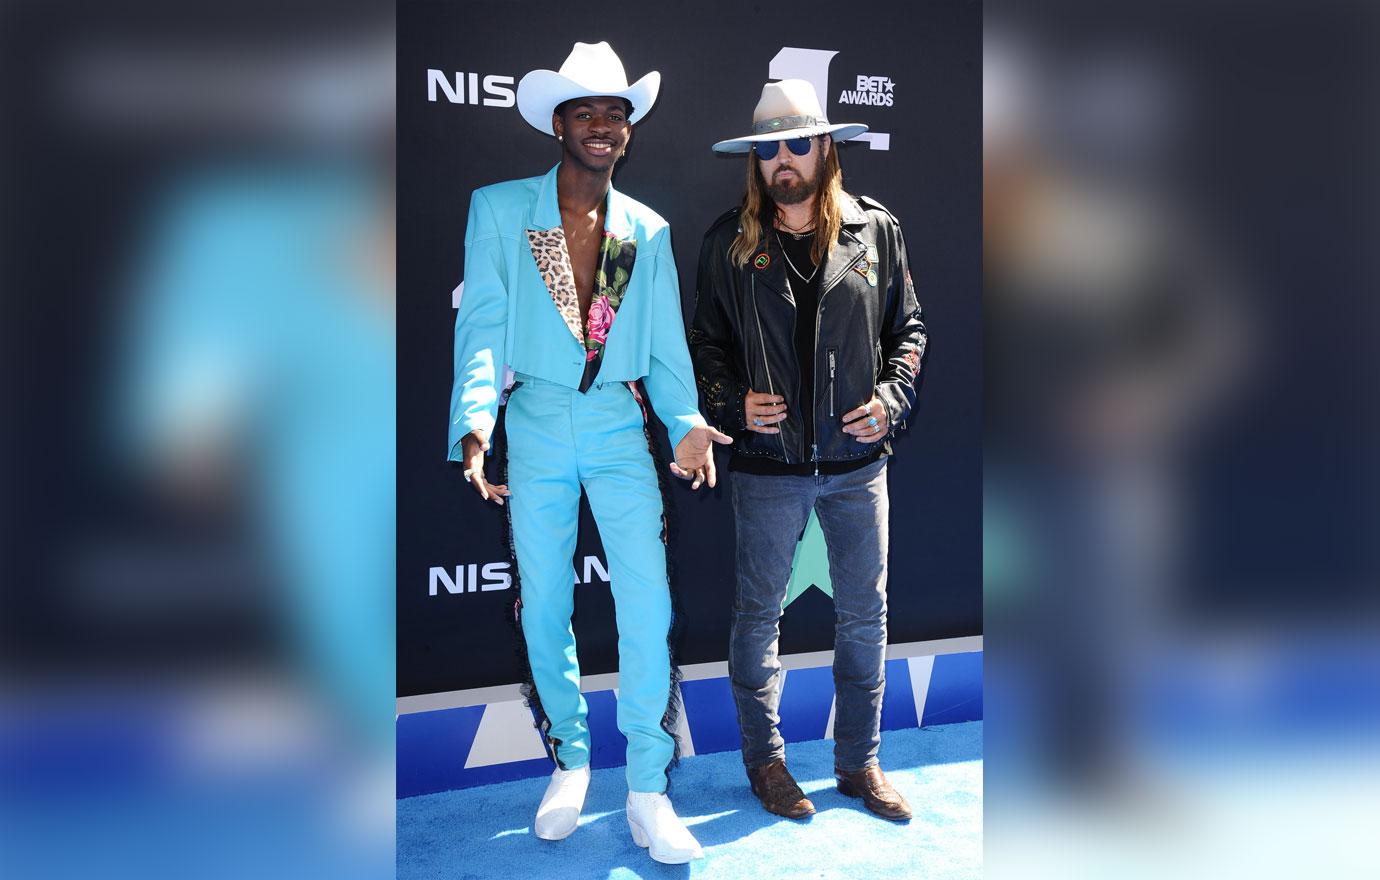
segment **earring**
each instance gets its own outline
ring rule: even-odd
[[[563,135],[558,135],[558,141],[562,141],[563,143]]]

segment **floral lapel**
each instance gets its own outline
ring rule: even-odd
[[[619,239],[613,233],[605,231],[600,250],[600,263],[595,275],[595,288],[585,332],[586,363],[598,361],[602,355],[612,323],[625,295],[635,261],[637,242],[632,239]]]
[[[562,229],[558,227],[547,230],[527,230],[531,252],[554,304],[569,330],[585,350],[585,369],[580,391],[587,390],[597,374],[613,321],[626,293],[636,258],[636,239],[619,239],[616,234],[605,230],[600,245],[592,299],[587,320],[581,325],[579,301],[566,239]]]

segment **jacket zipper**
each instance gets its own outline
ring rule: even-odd
[[[814,464],[814,476],[819,476],[818,429],[815,403],[813,399],[802,404],[802,420],[807,417],[811,420],[813,427],[810,461]],[[812,391],[817,393],[818,383],[818,362],[817,351],[813,351],[811,360],[812,378]],[[815,338],[817,347],[819,335],[822,300],[822,294],[816,304],[815,327]],[[791,294],[792,301],[796,302],[788,274],[786,280],[787,287]],[[795,311],[795,323],[800,320],[798,304]],[[807,405],[809,410],[808,416],[804,411]],[[802,459],[804,454],[802,432]]]
[[[765,347],[764,335],[762,329],[755,291],[755,275],[753,275],[751,283],[753,305],[755,318],[759,335],[759,343],[761,347],[762,359],[767,375],[769,393],[775,396],[774,385],[770,371],[769,361]],[[783,460],[789,463],[789,457],[785,447],[784,438],[784,431],[778,426],[778,438],[782,447]],[[780,425],[785,423],[777,423]]]
[[[832,419],[836,416],[836,388],[835,384],[836,372],[836,349],[829,349],[827,353],[828,358],[830,385],[830,407],[829,414]]]
[[[821,289],[817,302],[816,314],[815,343],[818,347],[820,336],[820,329],[825,297],[837,284],[866,254],[865,250],[858,254]],[[812,459],[814,463],[814,475],[819,476],[818,425],[816,419]],[[831,405],[830,414],[832,418],[834,408],[833,385],[835,361],[833,349],[828,354],[829,359],[831,386]],[[812,367],[814,374],[814,387],[818,388],[818,358],[817,353],[812,359]],[[811,419],[815,417],[813,400],[811,402]],[[850,237],[857,238],[850,233]]]
[[[818,345],[820,325],[825,295],[867,254],[865,250],[858,254],[821,289],[817,302],[815,335],[816,345]],[[763,362],[767,372],[769,394],[775,395],[756,298],[755,283],[755,274],[750,274],[754,312],[762,353]],[[814,441],[811,451],[811,459],[814,464],[814,475],[819,476],[818,425],[816,419]],[[814,387],[818,388],[818,359],[817,354],[812,359],[812,372],[814,376]],[[786,450],[784,439],[784,432],[778,432],[784,460],[789,464],[789,456]],[[809,401],[810,418],[815,421],[815,410],[814,401]],[[832,352],[830,354],[831,378],[832,384],[834,363]],[[833,399],[831,395],[831,417],[833,414]],[[856,241],[861,242],[851,233],[847,233]],[[789,277],[787,283],[789,289]]]
[[[817,350],[823,310],[823,291],[816,301],[815,328],[815,333],[814,337],[816,350],[812,352],[812,389],[817,395],[818,383],[818,355]],[[814,464],[814,475],[819,476],[819,463],[818,442],[819,432],[815,401],[809,401],[810,409],[810,416],[813,426],[812,460]]]
[[[814,442],[810,444],[810,461],[814,461],[814,476],[820,476],[820,435],[818,431],[820,424],[814,413],[814,400],[806,400],[800,411],[800,418],[805,418],[805,406],[810,406],[810,424],[817,432],[812,434]],[[800,322],[800,303],[795,297],[795,288],[791,287],[791,272],[785,278],[785,289],[791,296],[791,301],[795,307],[795,319],[791,324],[791,338],[795,340],[795,329]],[[820,389],[820,360],[810,351],[810,370],[815,375],[811,382],[815,393]],[[814,311],[814,338],[820,338],[820,310],[817,302]],[[800,434],[800,458],[805,459],[805,434]],[[785,451],[785,440],[781,440],[781,448]]]

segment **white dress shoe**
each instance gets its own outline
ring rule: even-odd
[[[570,835],[575,830],[586,795],[591,775],[590,766],[586,766],[573,770],[556,769],[553,773],[537,812],[533,830],[537,837],[548,840],[560,840]]]
[[[629,792],[626,808],[628,822],[633,839],[638,846],[649,849],[649,853],[654,860],[667,864],[679,864],[704,857],[702,849],[694,837],[676,814],[668,797],[663,793],[649,793]]]

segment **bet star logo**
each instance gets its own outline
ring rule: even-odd
[[[893,107],[894,83],[889,77],[869,75],[857,75],[854,90],[841,92],[838,101],[843,104]]]
[[[783,605],[783,609],[808,589],[813,586],[832,598],[833,594],[828,561],[828,553],[823,533],[816,514],[812,511],[809,520],[794,555],[791,575]]]
[[[770,79],[800,78],[812,84],[822,103],[828,104],[828,97],[834,93],[829,86],[829,70],[832,60],[840,53],[836,50],[795,47],[783,47],[770,61],[768,75]],[[887,76],[858,75],[852,80],[857,89],[842,92],[838,103],[893,107],[894,82]],[[891,133],[878,131],[874,128],[856,136],[854,140],[866,142],[872,150],[889,150]]]

